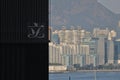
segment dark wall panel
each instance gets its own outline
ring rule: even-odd
[[[2,68],[2,72],[1,70],[2,75],[0,80],[47,80],[48,78],[48,0],[1,0],[1,18],[0,37],[0,50],[2,65],[1,63]],[[44,34],[45,36],[41,38],[41,35]],[[28,37],[29,33],[32,37]],[[41,27],[42,24],[45,27]],[[32,28],[30,27],[31,25],[32,27]]]
[[[10,43],[8,42],[17,43],[21,42],[23,43],[30,42],[35,43],[43,41],[41,42],[43,42],[47,41],[48,37],[47,38],[48,34],[48,30],[47,32],[48,28],[48,0],[1,0],[1,26],[0,30],[1,36],[1,42]],[[27,35],[31,33],[27,33],[31,30],[27,27],[30,26],[35,26],[32,24],[37,23],[38,23],[38,26],[44,25],[44,30],[41,32],[39,33],[45,34],[45,37],[43,38],[28,38],[28,36]]]

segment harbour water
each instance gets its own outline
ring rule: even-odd
[[[49,76],[49,80],[95,80],[95,75],[96,75],[96,80],[120,80],[120,72],[96,72],[96,74],[95,73],[94,71],[92,72],[73,72],[61,73],[57,73],[51,74],[50,72]]]

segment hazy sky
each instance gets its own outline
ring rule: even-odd
[[[119,13],[120,15],[120,0],[97,0],[104,5],[106,7],[112,11],[116,13]]]

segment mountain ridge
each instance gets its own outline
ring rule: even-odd
[[[50,5],[51,5],[50,14],[50,26],[51,26],[55,29],[61,29],[62,26],[67,26],[65,27],[70,29],[71,26],[75,26],[73,27],[77,28],[77,26],[81,26],[81,27],[86,29],[88,30],[92,30],[94,28],[99,26],[101,28],[105,28],[107,27],[111,29],[116,29],[118,21],[120,20],[120,14],[116,14],[111,11],[104,6],[96,0],[73,0],[75,1],[71,0],[56,0],[52,1]]]

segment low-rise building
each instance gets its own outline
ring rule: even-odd
[[[67,67],[62,65],[50,65],[49,68],[49,72],[56,71],[57,72],[62,71],[66,71],[67,69]]]

